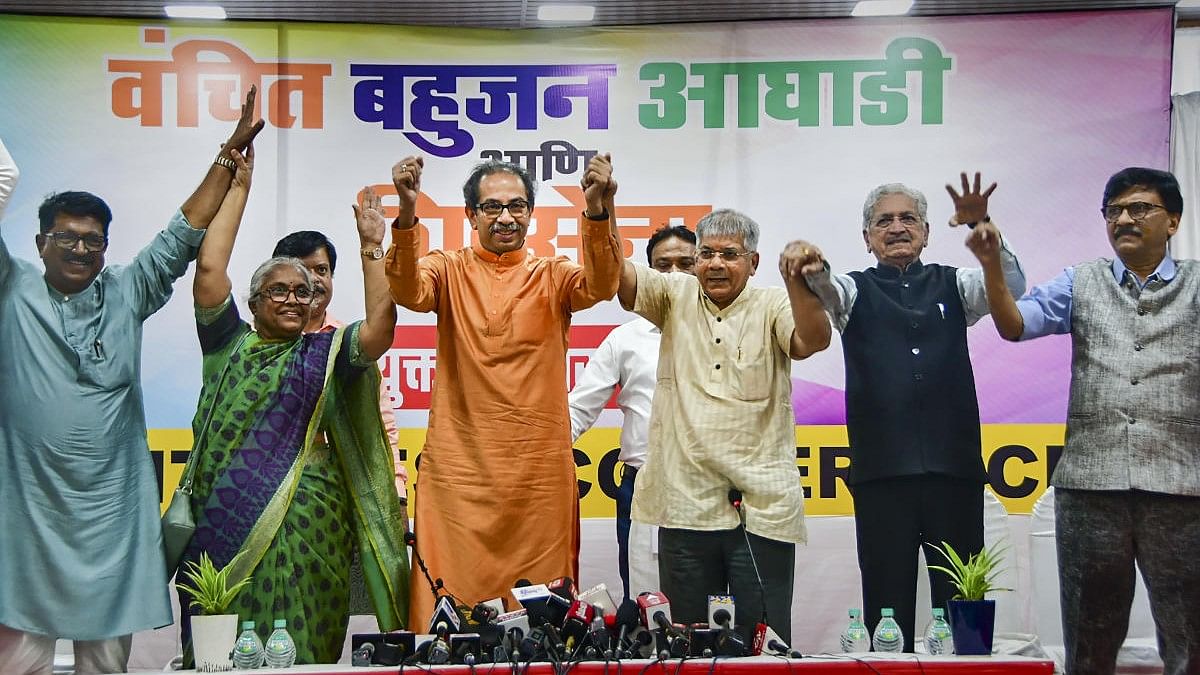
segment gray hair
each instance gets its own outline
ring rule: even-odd
[[[526,169],[520,164],[493,159],[476,164],[463,186],[463,193],[466,206],[473,211],[475,210],[480,198],[480,184],[483,178],[496,173],[508,173],[517,177],[523,184],[530,207],[534,206],[537,185]]]
[[[759,237],[759,226],[753,219],[738,211],[731,209],[719,209],[711,212],[700,219],[696,226],[696,234],[698,241],[702,244],[707,237],[730,237],[741,236],[746,250],[752,252],[756,251]]]
[[[925,195],[920,191],[900,183],[889,183],[877,187],[871,191],[864,202],[863,211],[863,230],[866,231],[871,225],[874,210],[879,201],[888,195],[900,194],[912,199],[916,206],[918,216],[922,222],[927,222],[927,201]]]
[[[262,288],[268,275],[275,270],[281,267],[291,267],[303,275],[307,287],[312,291],[314,287],[314,278],[312,274],[299,258],[288,256],[277,256],[271,258],[260,265],[252,274],[247,302],[253,308],[256,302],[262,293]]]

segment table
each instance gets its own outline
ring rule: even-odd
[[[966,675],[1053,675],[1054,661],[1017,656],[992,656],[968,657],[870,653],[857,655],[816,655],[797,660],[762,656],[754,657],[709,659],[693,658],[680,663],[678,659],[657,662],[646,660],[627,660],[620,663],[584,662],[561,668],[558,674],[551,663],[535,663],[518,669],[516,675],[818,675],[824,673],[881,673],[891,675],[907,675],[959,673]],[[318,675],[419,675],[433,673],[440,675],[514,675],[514,669],[507,665],[482,664],[474,667],[461,666],[354,667],[343,665],[318,665],[298,666],[288,669],[259,669],[251,672],[257,675],[295,675],[300,673]]]

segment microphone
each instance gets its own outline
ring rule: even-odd
[[[735,611],[734,597],[727,595],[708,595],[709,626],[719,626],[720,630],[715,639],[714,648],[717,654],[724,656],[743,656],[746,650],[744,638],[736,632],[734,621]]]
[[[730,503],[735,509],[739,517],[740,527],[746,544],[746,548],[754,570],[762,611],[761,619],[755,626],[751,652],[754,656],[761,654],[764,643],[768,636],[768,632],[778,640],[778,635],[770,630],[765,595],[765,588],[749,538],[746,526],[746,516],[742,491],[733,486],[729,491],[728,498]]]
[[[461,630],[463,622],[463,616],[449,596],[441,595],[438,599],[430,619],[429,632],[436,633],[439,625],[444,624],[447,633],[457,633]]]
[[[578,594],[578,599],[587,601],[589,603],[597,606],[597,612],[605,616],[616,614],[617,607],[605,583],[601,583]]]
[[[427,662],[431,665],[438,665],[448,663],[450,656],[450,651],[447,638],[449,634],[449,627],[447,623],[443,621],[437,623],[435,627],[431,630],[435,633],[436,637],[431,643],[428,653]]]
[[[657,626],[667,632],[674,632],[671,623],[671,613],[669,601],[663,593],[645,592],[638,596],[637,602],[641,615],[642,624],[648,628],[653,628]]]
[[[372,642],[364,642],[360,647],[353,652],[352,657],[352,666],[359,667],[365,667],[372,665],[372,659],[375,649],[375,644]]]
[[[615,614],[602,614],[597,604],[597,615],[593,620],[590,640],[606,661],[613,658],[619,645],[615,649],[613,643],[613,629],[616,625],[616,619]]]
[[[576,599],[570,606],[562,628],[566,648],[568,652],[576,651],[576,645],[581,644],[586,639],[593,620],[596,616],[595,608],[586,602]]]
[[[638,605],[635,601],[625,598],[615,612],[615,623],[619,628],[619,633],[616,648],[618,652],[627,648],[626,640],[627,634],[633,631],[639,627],[638,620]],[[632,651],[630,650],[625,653],[632,655]]]
[[[477,603],[472,609],[470,615],[470,619],[473,624],[480,625],[490,624],[499,616],[500,612],[492,603],[501,601],[497,600]]]
[[[481,636],[476,633],[462,633],[449,636],[449,645],[453,663],[458,663],[468,665],[473,665],[479,660],[481,653]]]
[[[555,625],[562,625],[571,606],[571,601],[558,594],[551,591],[546,584],[530,584],[527,580],[521,579],[511,591],[514,597],[527,611],[531,625],[541,625],[547,623]]]

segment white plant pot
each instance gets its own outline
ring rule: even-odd
[[[221,672],[233,670],[231,653],[237,639],[238,615],[234,614],[208,616],[200,615],[191,617],[191,633],[196,671],[201,672]]]

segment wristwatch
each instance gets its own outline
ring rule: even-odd
[[[366,258],[374,260],[378,260],[384,258],[384,251],[382,247],[378,246],[361,248],[361,254]]]

